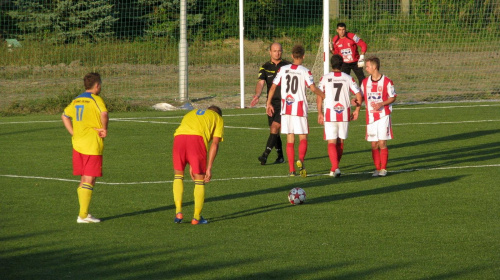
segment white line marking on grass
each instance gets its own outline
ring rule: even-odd
[[[466,121],[448,122],[436,122],[418,123],[396,123],[392,123],[393,126],[397,126],[418,125],[431,125],[450,124],[454,124],[473,123],[494,122],[499,122],[500,120],[474,120],[472,121]]]
[[[500,167],[500,164],[491,164],[489,165],[466,166],[446,167],[420,168],[395,170],[393,171],[388,171],[388,173],[401,173],[421,171],[444,170],[460,169],[477,168]],[[57,181],[74,182],[78,183],[80,180],[57,178],[48,177],[32,176],[11,175],[5,174],[0,174],[0,177],[5,177],[27,179],[33,179],[48,180]],[[122,183],[112,182],[99,181],[95,184],[112,185],[130,185],[153,184],[161,184],[172,183],[173,179],[168,181],[159,181],[137,182],[126,182]],[[283,175],[281,176],[263,176],[245,177],[229,178],[213,179],[210,181],[222,181],[241,180],[258,179],[281,178],[285,178],[289,176]],[[350,173],[342,173],[342,176],[347,176],[368,174],[372,174],[374,172],[352,172]],[[308,177],[330,176],[328,172],[324,174],[308,174]],[[185,180],[189,182],[191,180]]]

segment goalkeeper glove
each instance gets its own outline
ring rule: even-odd
[[[360,67],[364,67],[365,65],[364,59],[364,55],[360,55],[360,57],[357,64],[359,68]]]

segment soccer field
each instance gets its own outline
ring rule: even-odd
[[[71,139],[58,116],[36,115],[0,118],[0,279],[500,279],[500,102],[395,105],[392,119],[395,139],[388,142],[389,150],[388,177],[373,178],[370,144],[364,140],[365,129],[364,116],[351,124],[340,168],[343,174],[339,179],[327,176],[330,166],[322,129],[317,123],[317,112],[309,115],[310,130],[308,151],[305,162],[309,177],[287,177],[288,164],[261,166],[257,159],[264,149],[269,132],[263,108],[224,110],[225,133],[213,171],[213,180],[206,185],[206,199],[202,215],[210,221],[209,225],[174,224],[171,151],[173,134],[185,111],[112,113],[104,153],[104,175],[96,184],[89,212],[103,221],[99,224],[77,224],[78,206],[76,191],[79,178],[71,175]],[[190,221],[193,211],[193,181],[185,179],[184,210],[185,221]],[[299,186],[307,192],[306,204],[294,206],[287,201],[288,190]],[[273,151],[268,161],[273,162],[277,153]]]

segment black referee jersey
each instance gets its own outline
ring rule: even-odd
[[[261,80],[265,80],[267,85],[267,93],[268,95],[274,79],[276,76],[277,72],[282,66],[287,65],[292,63],[290,62],[285,60],[281,60],[278,64],[272,63],[274,62],[269,61],[262,65],[259,71],[258,79]],[[281,100],[281,89],[279,85],[276,89],[275,93],[272,100],[273,103],[278,102],[278,104]],[[267,99],[267,94],[266,96]]]

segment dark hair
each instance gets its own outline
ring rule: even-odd
[[[346,24],[342,22],[340,22],[337,24],[337,28],[342,27],[346,28]]]
[[[380,70],[380,60],[379,58],[375,56],[372,56],[368,58],[364,61],[366,62],[370,62],[371,64],[375,64],[377,70]]]
[[[101,83],[101,79],[100,74],[96,73],[89,73],[87,74],[86,74],[83,80],[85,89],[88,90],[92,88],[96,83]]]
[[[221,111],[220,107],[214,105],[210,105],[212,106],[208,107],[208,109],[213,111],[217,113],[222,117],[222,109]]]
[[[335,54],[331,57],[330,61],[332,69],[334,69],[341,70],[343,63],[343,58],[339,54]]]
[[[293,58],[298,59],[303,58],[305,53],[305,50],[303,46],[298,44],[299,45],[295,45],[292,49],[292,54]]]

